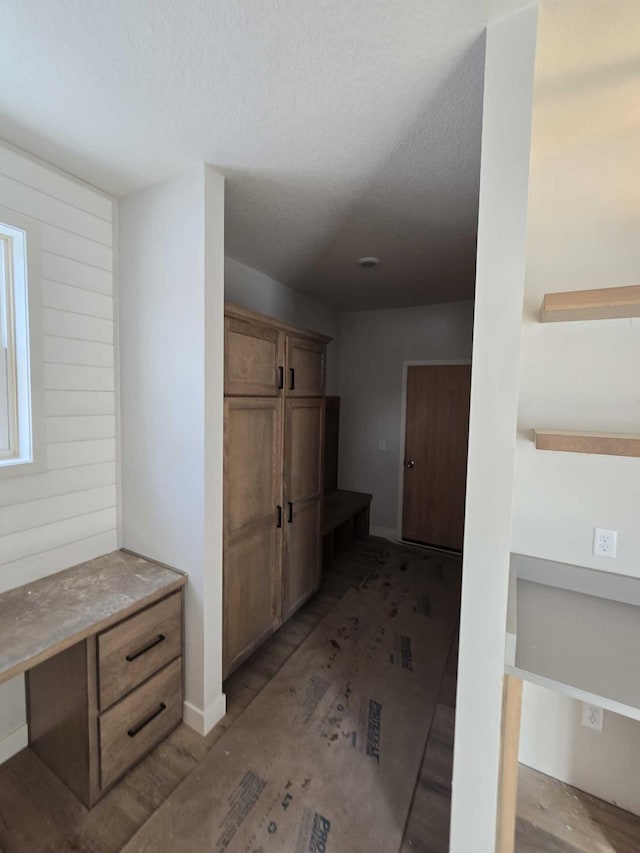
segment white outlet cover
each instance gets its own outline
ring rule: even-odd
[[[379,451],[386,451],[386,442],[384,439],[380,439],[382,440],[379,440]]]
[[[600,528],[594,528],[593,553],[596,556],[612,559],[616,559],[617,549],[617,541],[618,531]]]
[[[603,728],[604,712],[602,708],[587,703],[583,703],[582,708],[582,725],[586,727],[600,732]]]

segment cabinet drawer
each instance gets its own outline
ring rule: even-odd
[[[182,610],[181,593],[178,592],[126,620],[98,636],[98,662],[100,709],[104,710],[141,683],[171,660],[181,654],[182,640]]]
[[[182,720],[182,659],[178,658],[171,663],[135,691],[101,715],[100,720],[101,789],[105,790],[168,734]]]

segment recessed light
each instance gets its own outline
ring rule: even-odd
[[[372,268],[378,265],[380,262],[379,258],[371,256],[361,257],[362,258],[357,259],[357,264],[365,269]]]

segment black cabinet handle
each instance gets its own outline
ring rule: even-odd
[[[145,653],[162,642],[166,639],[164,635],[159,634],[156,638],[152,640],[138,650],[126,656],[126,660],[129,662],[132,662]]]
[[[295,370],[294,368],[290,368],[290,390],[295,390]]]
[[[280,390],[284,389],[284,369],[283,365],[278,367],[279,376],[279,380],[278,389]]]
[[[278,505],[277,508],[277,528],[281,528],[282,526],[282,506]]]
[[[288,502],[288,523],[292,523],[293,521],[293,504],[292,502]]]
[[[164,711],[167,707],[165,703],[161,703],[157,709],[146,717],[135,726],[129,729],[127,733],[129,737],[134,737],[145,727]]]

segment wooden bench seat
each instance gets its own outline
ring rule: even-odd
[[[371,494],[342,490],[336,490],[324,495],[323,535],[323,564],[327,565],[331,561],[334,551],[338,549],[351,547],[354,537],[365,536],[369,534],[369,525],[370,505],[372,498]]]

